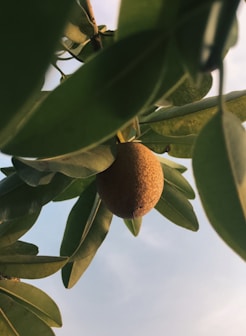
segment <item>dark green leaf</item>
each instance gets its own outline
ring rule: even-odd
[[[21,282],[7,281],[2,280],[0,283],[0,291],[8,295],[14,300],[38,316],[42,320],[51,327],[60,327],[62,324],[61,316],[58,308],[54,301],[45,293],[41,290],[29,284]]]
[[[4,313],[2,309],[0,311],[0,334],[6,336],[19,336],[9,320],[8,319],[6,315]]]
[[[124,222],[127,227],[134,236],[138,236],[138,235],[140,231],[142,222],[142,218],[137,218],[133,219],[124,219]]]
[[[40,211],[37,211],[33,213],[20,218],[5,221],[1,222],[0,227],[0,248],[11,245],[15,242],[29,230],[33,225],[36,221],[39,215]]]
[[[196,84],[192,78],[191,78],[187,75],[182,82],[175,91],[173,91],[170,95],[166,97],[166,100],[173,105],[178,106],[179,106],[191,103],[197,101],[201,100],[209,91],[211,89],[212,83],[212,78],[211,74],[202,74]]]
[[[80,196],[82,193],[86,188],[95,178],[93,175],[92,177],[81,179],[76,179],[61,193],[56,197],[53,200],[54,202],[67,200],[70,199]]]
[[[0,171],[6,176],[8,176],[14,173],[15,173],[15,168],[13,167],[2,167],[4,168],[0,168]]]
[[[46,185],[50,183],[55,175],[55,173],[51,172],[44,171],[40,171],[26,164],[27,161],[27,163],[30,161],[15,158],[11,158],[16,171],[19,177],[28,185],[34,187],[41,185]]]
[[[182,55],[182,61],[185,68],[193,78],[195,81],[197,78],[197,76],[200,72],[200,59],[202,44],[203,37],[211,6],[214,2],[214,0],[201,0],[199,1],[188,0],[180,2],[179,15],[179,22],[176,33],[176,38],[180,54]]]
[[[198,222],[192,206],[185,196],[177,189],[166,181],[165,180],[164,188],[163,192],[159,201],[155,207],[161,214],[172,222],[180,226],[193,231],[198,231]]]
[[[60,250],[60,255],[67,256],[71,257],[73,255],[80,243],[82,235],[87,233],[87,224],[95,202],[97,190],[95,181],[89,185],[84,191],[81,195],[78,200],[73,207],[68,217],[66,226]]]
[[[46,277],[56,272],[66,264],[68,258],[62,257],[40,256],[14,255],[16,256],[0,256],[0,273],[6,275],[13,277],[31,279],[37,279],[41,278]]]
[[[8,323],[12,326],[13,330],[17,333],[12,335],[34,336],[32,335],[41,336],[55,336],[51,328],[37,316],[28,309],[22,305],[17,302],[7,295],[0,293],[0,308],[4,315]]]
[[[41,210],[42,206],[49,202],[54,198],[61,192],[71,183],[72,179],[61,174],[57,173],[51,182],[47,185],[43,185],[36,187],[32,187],[27,185],[15,174],[10,175],[0,182],[0,219],[4,221],[16,219],[20,217],[26,216],[30,214],[38,212]]]
[[[3,247],[0,248],[0,254],[1,256],[6,255],[37,255],[38,253],[38,248],[36,245],[29,243],[21,241],[16,241],[16,242],[11,245],[10,245]]]
[[[178,189],[183,195],[189,199],[193,199],[195,198],[195,194],[193,189],[189,183],[184,177],[177,169],[173,168],[172,168],[163,162],[161,157],[160,160],[162,167],[165,181],[166,181],[171,185]]]
[[[161,32],[152,31],[147,33],[138,34],[122,40],[100,52],[51,93],[36,110],[14,138],[4,147],[3,152],[18,156],[29,157],[48,157],[60,155],[82,149],[87,150],[98,145],[108,139],[129,122],[134,116],[142,111],[155,97],[164,70],[166,47],[165,49],[164,37]],[[122,94],[122,88],[124,88],[124,98]],[[30,147],[30,138],[33,143]],[[122,53],[122,50],[130,51]]]
[[[221,2],[215,1],[211,7],[209,15],[207,24],[204,35],[203,46],[201,54],[201,66],[203,71],[211,71],[219,67],[223,58],[227,46],[226,44],[232,28],[238,6],[240,1],[238,0],[225,0]]]
[[[116,34],[116,38],[119,40],[131,35],[141,32],[146,32],[155,29],[160,29],[164,32],[169,32],[175,26],[176,22],[176,17],[178,6],[180,1],[174,0],[171,4],[167,1],[157,0],[153,0],[150,2],[139,0],[132,1],[130,0],[122,0],[120,4],[120,8],[118,20],[118,26]]]
[[[161,154],[165,152],[168,152],[170,156],[171,155],[176,156],[173,154],[176,148],[183,148],[184,145],[188,148],[190,149],[188,153],[190,153],[190,158],[194,142],[197,136],[192,134],[188,135],[175,136],[169,135],[164,135],[156,133],[152,128],[142,124],[141,129],[142,133],[139,138],[139,140],[149,148],[157,153]],[[179,157],[187,157],[187,151],[183,153],[179,153],[184,155]]]
[[[29,0],[22,2],[17,1],[11,2],[7,1],[1,4],[0,20],[2,29],[1,43],[4,49],[0,56],[0,64],[4,65],[1,69],[1,82],[0,86],[1,98],[1,103],[0,108],[1,112],[0,123],[0,143],[3,144],[12,132],[12,130],[17,128],[24,120],[29,111],[20,109],[36,88],[42,86],[43,77],[51,59],[57,43],[62,34],[63,28],[70,8],[72,3],[70,0],[56,0],[47,2],[40,1],[38,2]]]
[[[193,167],[195,179],[202,203],[208,217],[212,225],[222,239],[237,253],[245,260],[246,260],[246,180],[246,136],[245,131],[241,124],[240,120],[230,113],[220,111],[208,122],[199,135],[195,146],[193,158]]]
[[[79,209],[77,206],[76,215],[74,212],[74,228],[79,222],[83,229],[80,235],[80,240],[77,244],[77,248],[73,253],[70,259],[71,261],[63,267],[62,272],[62,277],[65,287],[70,288],[76,283],[85,271],[94,257],[98,249],[104,240],[108,232],[109,228],[112,218],[112,214],[102,203],[99,198],[95,203],[94,207],[91,211],[90,216],[84,224],[80,219],[79,212],[82,216],[83,208]]]
[[[18,174],[23,178],[23,174],[24,175],[26,183],[30,184],[33,169],[34,167],[34,178],[35,176],[35,172],[37,169],[37,176],[44,174],[45,181],[43,183],[44,185],[48,177],[48,184],[50,177],[50,173],[59,172],[67,176],[78,178],[85,178],[96,174],[104,170],[110,166],[115,159],[116,149],[115,151],[116,144],[115,140],[110,142],[100,145],[88,151],[83,152],[77,152],[64,155],[48,159],[32,160],[28,160],[20,158],[14,158],[13,162]]]

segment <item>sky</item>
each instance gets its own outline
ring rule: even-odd
[[[152,335],[159,336],[241,336],[246,333],[246,269],[244,261],[238,256],[222,241],[209,224],[197,195],[196,199],[192,202],[199,219],[200,227],[199,232],[192,232],[174,225],[154,210],[144,217],[141,231],[138,237],[133,237],[120,219],[114,216],[109,234],[88,269],[74,288],[68,290],[64,288],[59,273],[44,279],[31,281],[32,284],[42,289],[50,295],[60,307],[63,319],[63,328],[54,330],[57,336],[117,336],[134,335],[148,336]],[[36,225],[22,238],[39,246],[41,255],[59,255],[59,247],[68,214],[75,200],[50,204],[44,208]],[[246,77],[246,6],[240,8],[238,15],[240,24],[239,39],[238,43],[227,55],[225,64],[226,74],[225,92],[245,89]],[[117,21],[117,1],[109,0],[91,0],[98,25],[106,23],[109,29],[114,29]],[[190,169],[185,174],[195,189],[190,160],[179,160]],[[57,79],[55,72],[50,71],[47,77],[48,84],[53,85]],[[211,93],[217,94],[216,84]]]

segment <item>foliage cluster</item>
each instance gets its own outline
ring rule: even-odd
[[[223,96],[223,58],[237,40],[237,28],[236,11],[240,1],[188,0],[121,1],[117,30],[112,32],[105,25],[97,26],[89,1],[54,0],[49,2],[19,1],[4,2],[0,15],[3,30],[2,41],[4,48],[0,56],[2,67],[0,129],[0,151],[11,156],[13,167],[2,167],[2,173],[6,175],[0,183],[0,334],[5,336],[54,335],[52,328],[62,326],[61,317],[58,308],[51,298],[36,288],[17,279],[43,278],[60,270],[65,288],[74,286],[89,265],[108,233],[113,214],[102,203],[97,193],[95,176],[110,166],[115,159],[116,142],[138,140],[157,154],[167,153],[172,158],[191,158],[198,192],[209,220],[219,235],[237,254],[246,260],[246,135],[242,124],[246,119],[246,91],[232,92]],[[198,231],[198,221],[190,200],[194,199],[195,193],[183,174],[186,168],[174,161],[158,155],[165,174],[165,186],[161,197],[155,208],[162,215],[175,224],[193,231]],[[73,198],[77,198],[67,220],[66,228],[61,243],[60,256],[39,256],[37,246],[19,240],[35,223],[44,205],[52,201],[58,202]],[[51,92],[42,90],[46,72],[50,63],[61,72],[61,84]],[[72,57],[83,65],[74,74],[64,74],[58,65]],[[221,78],[218,97],[205,98],[212,85],[212,72],[220,68]],[[137,236],[140,230],[142,218],[123,220],[133,235]],[[6,14],[11,12],[11,22]]]

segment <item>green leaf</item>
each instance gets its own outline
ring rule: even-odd
[[[97,192],[96,185],[95,181],[89,185],[84,191],[81,195],[78,200],[73,207],[68,217],[67,222],[62,241],[60,251],[60,255],[67,256],[71,257],[73,255],[81,241],[81,236],[84,235],[88,224],[87,223],[93,208],[95,201]]]
[[[21,2],[17,1],[11,2],[7,1],[2,3],[0,16],[0,20],[2,27],[1,42],[4,47],[4,51],[0,56],[0,64],[4,65],[1,70],[1,82],[0,86],[1,98],[0,111],[1,109],[0,124],[0,143],[2,144],[9,138],[9,134],[13,134],[12,130],[17,128],[25,119],[29,111],[21,108],[36,89],[41,87],[44,75],[50,62],[57,43],[62,34],[63,27],[66,21],[67,16],[72,3],[70,0],[55,0],[50,2],[37,2],[29,1]]]
[[[171,104],[176,106],[180,106],[201,100],[209,91],[211,89],[212,83],[212,78],[211,74],[206,73],[206,74],[201,75],[197,83],[191,78],[187,75],[177,89],[173,91],[170,95],[166,97],[166,100]]]
[[[148,118],[140,119],[140,123],[150,123],[154,131],[164,136],[172,135],[173,136],[180,136],[194,134],[198,134],[201,129],[216,112],[218,103],[218,97],[209,97],[197,102],[179,107],[163,108],[159,109]],[[246,90],[242,91],[237,91],[224,95],[225,104],[228,110],[232,111],[242,122],[246,120]]]
[[[17,302],[7,295],[0,293],[0,308],[3,313],[5,317],[7,322],[11,325],[15,333],[9,335],[20,335],[31,336],[35,335],[40,336],[55,336],[55,335],[51,328],[37,316],[28,309],[22,305]]]
[[[30,157],[50,157],[64,154],[83,149],[87,151],[113,136],[119,128],[124,127],[132,118],[143,110],[146,105],[153,99],[164,69],[166,51],[163,34],[155,31],[147,33],[135,35],[120,41],[100,52],[58,87],[45,99],[19,131],[17,135],[3,148],[3,152],[17,156]],[[131,99],[123,99],[122,88],[124,88],[124,97],[131,97]],[[122,49],[130,51],[122,53]],[[29,145],[32,138],[32,146]],[[146,40],[150,41],[147,45]]]
[[[0,248],[0,255],[37,255],[38,253],[38,248],[36,245],[29,243],[21,241],[16,241],[16,242],[10,245],[3,247]]]
[[[116,39],[119,40],[131,35],[141,32],[146,32],[155,29],[162,29],[163,32],[168,32],[175,26],[176,22],[176,17],[179,1],[175,0],[170,4],[168,1],[157,0],[153,0],[150,2],[139,0],[132,1],[130,0],[122,0],[120,4],[120,8],[118,20],[118,26],[116,34]]]
[[[0,167],[0,171],[6,176],[8,176],[14,173],[15,173],[15,168],[13,167],[2,167],[1,169]]]
[[[198,231],[198,222],[192,206],[191,204],[183,194],[177,188],[172,185],[167,181],[165,181],[164,188],[163,192],[159,201],[155,207],[161,214],[172,222],[184,228],[194,231]]]
[[[174,168],[180,172],[181,173],[185,173],[183,172],[187,171],[187,167],[186,167],[183,165],[174,161],[168,159],[164,157],[159,157],[159,160],[166,165],[167,165],[172,168]]]
[[[19,336],[9,320],[8,319],[6,315],[4,313],[1,307],[0,309],[0,334],[6,336]]]
[[[200,57],[204,32],[208,18],[211,7],[215,0],[204,0],[196,1],[190,0],[188,1],[183,1],[180,3],[179,14],[179,25],[177,26],[176,37],[177,42],[180,54],[182,55],[182,59],[183,65],[195,81],[199,75],[200,71]]]
[[[246,193],[246,136],[245,131],[240,122],[241,121],[229,112],[222,112],[220,111],[210,120],[202,130],[197,140],[194,151],[193,160],[193,167],[195,180],[202,203],[209,220],[212,226],[223,240],[237,253],[245,260],[246,260]]]
[[[51,172],[44,171],[40,171],[34,168],[25,163],[30,161],[15,158],[11,158],[16,172],[23,182],[32,187],[35,187],[41,185],[46,185],[50,183],[55,175],[55,173]]]
[[[51,327],[62,327],[62,322],[60,312],[56,304],[46,293],[39,289],[31,285],[22,282],[18,282],[2,280],[0,283],[0,291],[8,295],[14,300],[25,307],[29,310],[35,314],[48,325]]]
[[[116,149],[116,141],[110,141],[110,142],[100,145],[88,151],[83,152],[77,152],[64,155],[48,159],[32,160],[28,160],[20,158],[13,158],[13,163],[17,171],[17,172],[26,183],[30,184],[33,168],[34,170],[34,176],[36,169],[38,176],[44,174],[45,174],[45,178],[50,177],[50,173],[59,172],[67,176],[78,178],[86,178],[94,175],[108,168],[112,164],[115,159]],[[48,179],[48,183],[50,182]]]
[[[236,13],[240,0],[225,0],[221,2],[215,1],[211,7],[204,35],[203,46],[201,54],[201,66],[203,71],[211,71],[219,67],[223,58],[227,45],[228,38],[232,29],[235,18]]]
[[[49,184],[36,187],[32,187],[27,185],[15,174],[10,175],[1,181],[0,186],[0,220],[5,221],[16,219],[20,217],[26,216],[30,214],[39,212],[41,210],[42,206],[49,202],[54,198],[61,192],[71,183],[72,179],[61,174],[57,173],[56,175]]]
[[[138,235],[140,231],[142,222],[142,218],[136,218],[134,219],[124,219],[124,222],[127,227],[130,231],[135,237],[138,236]]]
[[[11,245],[15,242],[29,230],[33,225],[36,221],[39,215],[40,211],[37,211],[33,213],[20,218],[5,221],[1,222],[0,229],[0,248]]]
[[[76,283],[85,271],[94,257],[98,249],[104,240],[108,232],[112,218],[112,214],[102,203],[99,198],[97,198],[88,218],[81,221],[81,217],[83,213],[83,203],[77,203],[75,208],[72,209],[71,215],[69,223],[70,227],[70,236],[67,234],[63,240],[61,251],[64,251],[66,246],[70,242],[67,240],[72,238],[71,234],[74,229],[80,225],[80,229],[77,233],[79,240],[74,244],[67,247],[71,250],[74,249],[69,261],[62,270],[62,276],[63,282],[66,288],[70,288],[76,284]],[[75,242],[74,237],[73,238],[73,242]]]
[[[145,125],[141,125],[141,129],[142,133],[138,139],[149,148],[155,152],[161,154],[167,151],[169,155],[175,156],[177,149],[183,149],[185,145],[186,150],[179,152],[180,156],[178,157],[191,157],[192,150],[196,137],[197,136],[193,134],[177,136],[168,135],[164,135],[156,133],[151,127]]]
[[[195,198],[195,194],[193,189],[189,183],[184,177],[177,169],[173,168],[172,168],[166,164],[165,165],[165,161],[162,161],[162,158],[159,158],[163,171],[165,181],[166,181],[171,185],[178,189],[185,197],[189,199],[193,199]]]
[[[46,277],[56,272],[66,264],[68,258],[62,257],[40,256],[17,255],[13,256],[0,256],[0,273],[13,277],[31,279],[37,279],[41,278]]]
[[[56,197],[53,200],[53,202],[62,201],[74,198],[80,196],[82,193],[87,187],[95,178],[93,175],[92,177],[80,179],[76,179],[62,192]]]
[[[197,135],[209,119],[216,113],[218,101],[218,97],[210,97],[197,102],[179,107],[175,107],[160,109],[154,113],[148,121],[145,118],[145,121],[141,120],[143,122],[151,123],[151,127],[156,132],[164,136],[174,136]],[[226,107],[236,115],[242,121],[246,121],[246,91],[235,91],[224,96]],[[193,145],[182,143],[184,144],[173,144],[170,148],[170,155],[178,157],[191,157],[193,149]]]

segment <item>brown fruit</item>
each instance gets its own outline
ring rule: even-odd
[[[164,181],[164,175],[159,161],[155,155],[146,147],[140,143],[134,142],[127,142],[116,145],[118,150],[116,159],[110,167],[97,175],[97,181],[98,193],[105,204],[112,213],[120,217],[128,219],[142,217],[154,207],[160,198],[163,189]]]

